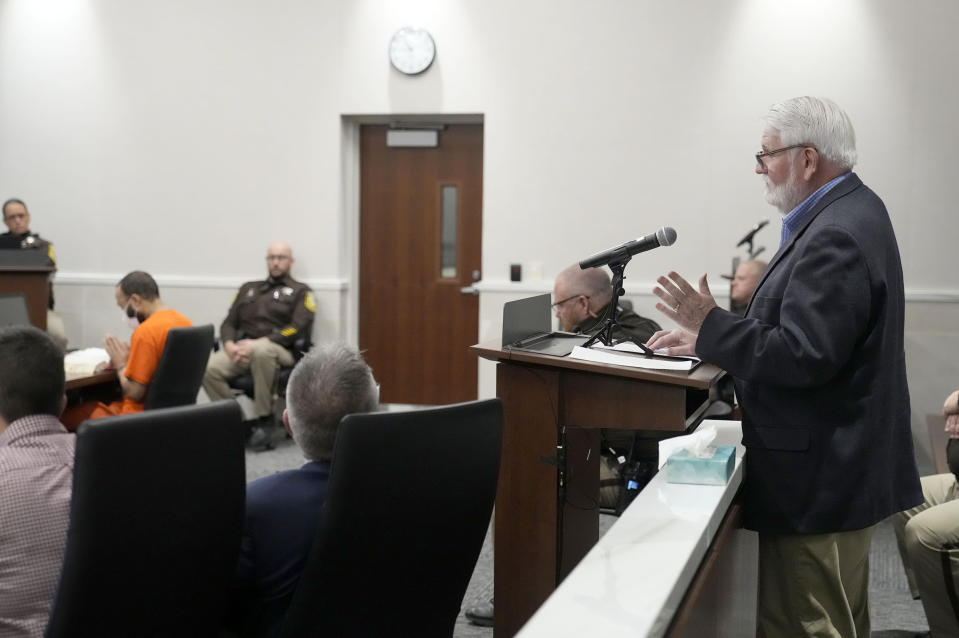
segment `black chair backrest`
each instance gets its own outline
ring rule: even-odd
[[[46,635],[50,638],[90,636],[215,636],[225,610],[228,588],[235,571],[243,521],[245,490],[244,436],[240,409],[233,400],[158,410],[85,422],[78,428],[69,531],[62,572]]]
[[[195,404],[214,340],[214,329],[212,324],[172,329],[168,332],[163,352],[153,377],[148,387],[144,404],[146,410]]]
[[[325,506],[317,534],[282,627],[281,638],[324,636],[450,636],[490,522],[498,475],[502,432],[502,407],[499,398],[421,410],[350,415],[340,423]]]

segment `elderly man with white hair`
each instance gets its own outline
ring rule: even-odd
[[[904,296],[901,260],[891,221],[882,200],[851,171],[856,161],[855,135],[848,115],[831,100],[801,96],[773,106],[766,115],[754,170],[765,180],[766,200],[784,214],[780,247],[774,255],[744,317],[717,307],[703,274],[696,288],[674,271],[658,278],[659,309],[681,327],[655,334],[647,345],[680,354],[695,354],[732,374],[743,414],[742,426],[745,455],[744,526],[759,532],[760,591],[759,623],[766,638],[806,636],[869,636],[868,575],[870,539],[876,524],[891,515],[924,502],[913,452],[904,349]]]

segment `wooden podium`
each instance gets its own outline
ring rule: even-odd
[[[49,265],[13,265],[0,261],[0,293],[24,293],[26,300],[31,324],[41,330],[46,330],[46,323],[50,289],[50,276],[57,269]],[[27,251],[1,251],[5,253],[10,252],[22,253]]]
[[[709,389],[725,372],[704,362],[689,373],[630,368],[526,352],[506,351],[497,342],[474,345],[471,349],[481,357],[497,362],[497,395],[504,403],[503,453],[495,508],[494,566],[495,635],[499,638],[514,636],[598,539],[598,502],[601,429],[637,430],[655,440],[695,429],[709,404]]]

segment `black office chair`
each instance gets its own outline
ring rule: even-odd
[[[195,404],[214,340],[214,329],[211,323],[201,326],[176,328],[169,330],[163,352],[146,394],[144,405],[146,410]]]
[[[46,634],[48,638],[103,636],[148,637],[216,636],[226,606],[228,587],[235,571],[243,521],[245,490],[245,461],[240,409],[233,400],[158,410],[85,422],[78,427],[70,523],[62,573]]]
[[[405,412],[382,412],[346,416],[338,430],[329,485],[320,526],[282,627],[281,637],[450,636],[490,522],[499,469],[502,427],[502,407],[499,398]]]

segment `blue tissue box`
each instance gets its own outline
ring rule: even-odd
[[[726,485],[734,469],[735,446],[715,446],[713,457],[701,458],[691,456],[687,450],[680,450],[672,454],[667,458],[666,467],[666,482],[671,483],[678,483],[716,485]]]

